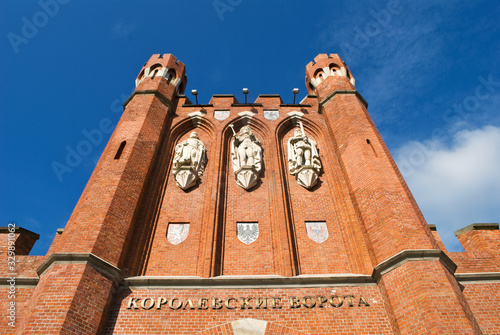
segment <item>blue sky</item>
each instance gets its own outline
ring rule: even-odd
[[[187,92],[198,88],[200,103],[207,103],[213,94],[234,94],[242,101],[241,89],[248,86],[250,102],[260,94],[280,94],[286,103],[293,99],[291,89],[298,86],[300,99],[306,94],[304,80],[306,64],[320,53],[338,53],[349,66],[356,79],[356,87],[369,103],[369,111],[404,175],[428,222],[436,225],[447,247],[453,251],[462,250],[452,232],[474,222],[498,222],[500,218],[500,69],[498,61],[500,52],[500,4],[495,1],[414,1],[406,0],[374,1],[260,1],[256,0],[156,1],[93,1],[59,0],[23,1],[5,0],[0,3],[0,33],[1,37],[0,144],[0,226],[12,221],[41,235],[32,254],[45,254],[58,227],[64,227],[110,135],[103,123],[116,124],[122,112],[121,103],[134,90],[134,80],[142,66],[153,53],[172,53],[186,65],[188,78]],[[58,177],[53,168],[54,162],[65,163],[67,151],[76,150],[86,138],[85,133],[99,128],[104,137],[93,143],[87,155],[68,172]]]

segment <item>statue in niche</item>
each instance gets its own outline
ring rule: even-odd
[[[294,132],[294,136],[288,140],[288,156],[289,170],[290,174],[295,175],[299,184],[308,189],[312,188],[317,182],[319,172],[321,168],[321,164],[315,141],[306,136],[301,123],[300,124],[301,128],[296,128]]]
[[[196,132],[192,132],[188,139],[178,144],[175,148],[175,155],[173,161],[173,173],[176,179],[177,184],[181,189],[186,190],[195,185],[200,176],[203,174],[206,159],[205,154],[205,147],[203,143],[199,138]]]
[[[234,131],[233,125],[231,127],[233,130],[233,140],[231,144],[231,158],[237,184],[244,189],[249,189],[256,185],[261,168],[261,155],[262,149],[258,140],[257,140],[249,126],[243,126],[238,134]]]

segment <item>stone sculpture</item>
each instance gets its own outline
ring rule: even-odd
[[[239,186],[245,189],[249,189],[256,185],[259,175],[261,169],[262,149],[258,140],[257,140],[249,126],[243,126],[238,134],[235,133],[233,128],[233,140],[231,144],[231,156],[233,169],[237,183]]]
[[[205,152],[205,147],[203,143],[199,138],[196,132],[192,132],[188,139],[178,144],[175,148],[175,156],[173,160],[173,171],[177,184],[181,189],[186,190],[195,185],[200,176],[203,174],[206,159]]]
[[[288,140],[288,156],[289,170],[290,174],[295,175],[299,184],[307,189],[312,188],[317,183],[318,175],[321,168],[321,164],[315,141],[306,136],[301,125],[301,128],[295,129],[294,134],[295,135]]]

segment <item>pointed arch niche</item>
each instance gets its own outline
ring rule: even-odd
[[[276,136],[280,167],[282,192],[284,199],[288,237],[290,243],[291,257],[294,273],[299,274],[350,273],[350,267],[341,226],[342,222],[337,205],[342,201],[337,193],[338,204],[334,201],[332,196],[339,182],[338,177],[334,175],[332,165],[338,164],[330,141],[326,141],[325,130],[319,125],[302,116],[300,120],[304,126],[305,135],[312,139],[316,142],[322,166],[317,184],[309,190],[299,184],[294,176],[290,174],[288,164],[288,140],[294,136],[294,130],[300,126],[297,118],[287,118],[278,126]],[[326,222],[326,231],[319,232],[309,231],[306,222]],[[314,233],[326,234],[327,238],[318,239],[321,243],[316,242],[313,238]],[[307,211],[300,210],[307,207]]]
[[[215,135],[213,125],[209,122],[204,120],[194,124],[190,118],[180,122],[171,130],[155,173],[161,176],[161,180],[155,181],[159,183],[158,190],[151,199],[146,199],[145,202],[151,201],[151,205],[144,211],[145,221],[140,223],[144,225],[144,246],[139,254],[143,254],[143,268],[138,272],[142,275],[153,276],[193,276],[198,275],[200,258],[199,254],[203,254],[205,230],[207,229],[205,223],[210,212],[210,204],[207,200],[212,192],[212,180],[206,177],[212,175],[217,167],[212,163],[215,159],[214,152]],[[172,171],[172,166],[176,145],[188,139],[193,131],[197,133],[199,140],[203,142],[206,152],[206,162],[203,174],[193,187],[183,190],[178,186]],[[171,232],[180,234],[179,238],[168,238],[169,225]],[[182,232],[177,231],[182,226]]]

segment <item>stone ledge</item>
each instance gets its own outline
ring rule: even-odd
[[[110,263],[90,253],[56,253],[49,256],[36,270],[39,277],[43,276],[46,271],[54,264],[89,264],[97,270],[103,272],[111,277],[115,283],[115,284],[120,285],[123,281],[123,277],[119,268],[116,267]]]
[[[372,276],[378,282],[383,275],[395,269],[409,261],[415,261],[438,260],[453,274],[456,270],[457,266],[442,250],[438,249],[411,249],[409,250],[404,250],[384,261],[379,264],[374,268]]]
[[[33,288],[37,286],[39,279],[38,277],[14,277],[15,281],[15,287],[18,288]],[[12,278],[4,277],[0,277],[0,287],[6,286],[10,286],[9,280]]]
[[[499,230],[499,224],[497,223],[474,223],[472,224],[467,226],[459,230],[455,231],[455,236],[458,236],[469,232],[473,230]]]
[[[367,102],[357,90],[336,90],[331,93],[324,99],[319,103],[321,107],[322,106],[324,105],[328,102],[336,95],[339,94],[353,94],[361,100],[366,109],[368,107],[368,103]]]
[[[153,95],[159,99],[163,104],[169,108],[169,111],[173,111],[174,107],[171,101],[157,90],[135,90],[125,102],[124,101],[123,107],[125,108],[135,95]]]
[[[470,283],[500,283],[500,272],[485,272],[483,273],[457,273],[455,274],[455,278],[461,283],[465,284]]]
[[[135,288],[157,288],[194,289],[198,288],[203,289],[215,288],[219,289],[248,288],[297,288],[320,287],[349,286],[374,286],[376,284],[372,277],[368,275],[347,274],[333,275],[322,274],[324,275],[301,275],[293,277],[275,276],[222,276],[210,278],[204,278],[196,276],[152,276],[130,277],[124,279],[124,286]]]

